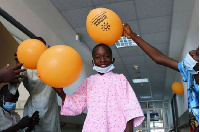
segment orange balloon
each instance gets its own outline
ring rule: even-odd
[[[111,45],[115,43],[121,38],[123,31],[123,26],[121,21],[119,17],[116,13],[109,9],[103,8],[97,8],[90,11],[87,17],[86,23],[87,31],[91,38],[97,43],[102,43],[107,45]]]
[[[69,46],[63,45],[57,45],[51,47],[44,52],[39,59],[37,67],[38,75],[39,78],[46,84],[55,88],[61,88],[66,87],[70,85],[77,80],[80,75],[82,71],[82,61],[81,57],[78,52]]]
[[[184,89],[183,85],[179,82],[174,82],[172,85],[172,91],[176,94],[182,95],[181,94],[183,93]]]
[[[24,63],[23,66],[29,69],[37,69],[37,63],[40,56],[43,52],[47,49],[44,43],[39,40],[35,39],[28,39],[24,41],[18,46],[17,52],[17,56],[18,60],[20,63]]]

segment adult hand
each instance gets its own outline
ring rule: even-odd
[[[17,79],[26,77],[26,75],[20,75],[20,73],[26,71],[26,69],[21,69],[21,68],[23,64],[24,63],[19,63],[17,64],[11,68],[9,68],[9,64],[2,69],[0,71],[0,83],[4,83],[8,82],[15,83],[19,83],[21,82]]]
[[[35,127],[39,122],[40,120],[39,115],[39,111],[35,111],[32,116],[31,119],[32,120],[31,127]]]
[[[37,111],[36,110],[30,118],[29,118],[31,122],[30,123],[27,127],[29,128],[27,129],[26,130],[25,132],[32,132],[33,128],[38,124],[40,119],[39,118],[39,112]]]
[[[20,129],[24,129],[23,128],[31,126],[32,120],[30,117],[26,116],[24,117],[20,120],[18,124],[17,124]]]

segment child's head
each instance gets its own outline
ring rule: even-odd
[[[112,57],[112,52],[111,48],[107,45],[103,44],[100,44],[96,45],[93,49],[92,53],[93,61],[92,63],[99,67],[104,68],[109,66],[114,63],[114,59]]]
[[[8,109],[10,109],[11,105],[10,104],[13,103],[15,104],[18,100],[19,96],[19,91],[17,90],[15,95],[11,94],[8,89],[8,85],[7,84],[3,86],[0,90],[0,106],[7,110]],[[8,107],[6,103],[7,102],[9,102],[9,105]]]

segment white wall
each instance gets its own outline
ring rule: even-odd
[[[83,61],[83,68],[82,72],[80,76],[76,82],[70,86],[66,88],[64,88],[64,91],[71,95],[77,88],[84,79],[95,73],[92,69],[92,65],[91,62],[92,58],[91,56],[91,52],[85,45],[80,43],[81,42],[76,41],[75,36],[76,33],[71,27],[64,19],[57,10],[51,3],[49,0],[1,0],[0,3],[0,7],[4,10],[19,22],[25,27],[32,32],[37,36],[41,36],[42,37],[46,40],[47,44],[52,46],[55,45],[61,44],[63,45],[67,45],[72,47],[77,51],[79,52]],[[20,91],[20,95],[24,95],[19,97],[19,102],[20,100],[23,104],[29,95],[28,93],[22,85],[19,90]],[[60,98],[59,100],[59,105],[60,103]]]

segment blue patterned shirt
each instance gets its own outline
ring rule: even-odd
[[[189,113],[191,113],[195,118],[197,122],[198,120],[198,125],[199,123],[199,84],[196,84],[196,82],[194,76],[190,73],[188,71],[183,62],[179,62],[178,64],[178,68],[183,78],[183,81],[186,82],[187,82],[187,89],[188,105]]]

